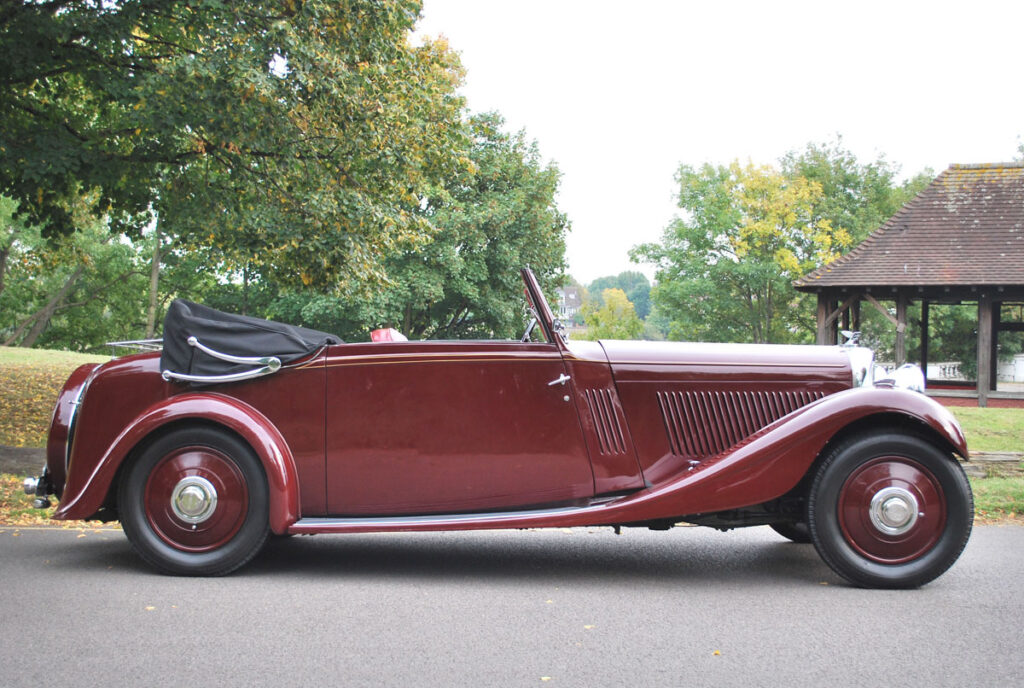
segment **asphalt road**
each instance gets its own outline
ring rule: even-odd
[[[765,527],[723,534],[700,528],[678,528],[667,533],[627,530],[617,537],[609,529],[392,535],[318,536],[274,541],[254,563],[226,579],[186,579],[154,575],[140,563],[119,531],[105,532],[0,528],[0,577],[5,587],[0,610],[0,686],[588,686],[1020,686],[1024,669],[1021,628],[1024,611],[1024,527],[977,527],[962,559],[940,579],[917,591],[869,591],[846,586],[821,563],[811,546],[788,543]]]

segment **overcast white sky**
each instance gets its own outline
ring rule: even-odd
[[[420,32],[447,37],[468,71],[463,92],[472,111],[501,111],[511,129],[524,129],[564,174],[557,204],[573,221],[567,251],[570,274],[582,282],[636,267],[626,253],[635,243],[657,240],[675,212],[673,175],[680,164],[725,164],[734,159],[773,164],[785,152],[842,135],[844,144],[865,163],[884,155],[908,176],[930,166],[937,173],[952,163],[1000,162],[1014,159],[1024,131],[1024,1],[998,2],[871,2],[724,2],[517,0],[425,0]]]

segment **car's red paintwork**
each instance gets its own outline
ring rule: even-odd
[[[199,388],[162,379],[157,353],[135,355],[75,371],[57,402],[48,453],[49,479],[61,500],[56,519],[115,517],[118,479],[124,466],[158,434],[189,424],[217,425],[240,436],[259,457],[270,487],[269,526],[274,533],[350,532],[669,523],[682,517],[722,513],[768,503],[794,490],[830,444],[867,423],[911,425],[947,451],[968,456],[962,432],[948,411],[921,394],[897,389],[853,388],[849,357],[839,347],[787,347],[635,342],[565,342],[557,333],[549,310],[531,273],[525,273],[547,342],[480,341],[337,344],[275,374],[250,381]],[[77,414],[66,475],[64,449],[72,407],[82,389],[87,389]]]

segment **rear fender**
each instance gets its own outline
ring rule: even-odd
[[[88,519],[100,509],[119,469],[132,450],[154,433],[170,424],[190,420],[197,420],[222,426],[236,433],[250,445],[262,463],[268,482],[270,498],[269,525],[273,533],[282,534],[299,518],[300,510],[298,480],[294,460],[286,441],[274,425],[256,409],[234,398],[214,393],[187,393],[169,398],[149,408],[121,432],[104,454],[85,483],[71,494],[70,486],[54,516],[59,519]]]

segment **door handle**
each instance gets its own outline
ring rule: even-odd
[[[548,386],[560,385],[564,385],[564,384],[571,379],[569,375],[563,374],[557,378],[549,382]]]

